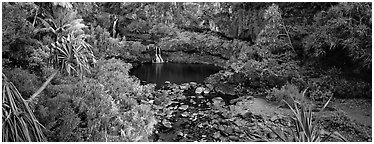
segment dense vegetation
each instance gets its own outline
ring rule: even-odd
[[[139,79],[128,74],[131,68],[141,63],[150,62],[155,51],[151,48],[156,46],[161,48],[163,55],[169,62],[214,64],[223,68],[225,72],[218,73],[207,78],[206,83],[218,87],[221,83],[235,85],[235,92],[241,94],[247,91],[277,103],[298,99],[301,91],[306,89],[307,103],[323,104],[332,97],[337,98],[362,98],[371,99],[372,33],[371,3],[202,3],[185,2],[181,3],[122,3],[100,2],[81,3],[41,2],[4,2],[2,6],[2,46],[3,124],[3,141],[153,141],[152,136],[160,120],[155,109],[154,101],[171,102],[170,98],[156,90],[153,84],[141,84]],[[30,138],[24,134],[14,136],[15,131],[9,127],[15,123],[19,131],[26,130],[30,131]],[[219,110],[235,115],[235,109],[242,109],[241,104],[230,111]]]

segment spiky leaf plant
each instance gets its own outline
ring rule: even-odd
[[[327,133],[327,137],[321,137],[326,133],[318,127],[316,123],[319,120],[313,120],[313,115],[311,106],[306,106],[302,103],[292,98],[292,100],[291,104],[284,100],[282,101],[290,108],[293,113],[292,122],[296,125],[296,129],[292,131],[292,136],[294,137],[288,137],[287,135],[280,131],[276,131],[272,128],[270,128],[282,141],[287,142],[324,142],[328,140],[328,139],[332,137],[341,141],[346,142],[347,140],[342,135],[337,132],[335,132]],[[322,112],[326,107],[333,97],[331,96],[328,101],[327,101],[319,112]],[[304,98],[305,94],[306,90],[305,90],[302,95]]]
[[[2,142],[36,142],[47,141],[41,129],[41,125],[35,117],[32,111],[29,107],[27,102],[23,99],[21,95],[15,86],[8,80],[4,74],[2,76],[2,122]]]

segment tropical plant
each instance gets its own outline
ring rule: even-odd
[[[292,133],[293,137],[289,137],[285,134],[282,132],[277,131],[270,127],[269,127],[282,141],[287,142],[320,142],[324,142],[328,140],[332,137],[341,141],[345,142],[349,141],[342,136],[342,135],[337,132],[333,132],[329,133],[326,137],[321,137],[326,133],[318,127],[317,123],[315,123],[319,120],[313,120],[312,106],[304,106],[304,104],[296,100],[291,97],[292,99],[292,104],[284,100],[282,101],[290,108],[293,113],[293,117],[291,117],[293,123],[295,124],[296,128]],[[329,100],[327,101],[319,112],[322,112],[326,107],[333,97],[331,96]],[[305,95],[306,90],[305,90],[302,95],[302,96],[306,96]]]
[[[150,95],[153,89],[150,90],[128,75],[128,71],[132,65],[113,59],[110,60],[100,60],[97,67],[93,69],[92,76],[76,82],[72,81],[62,84],[50,86],[45,90],[52,91],[50,95],[43,95],[36,107],[36,116],[45,127],[45,134],[49,141],[117,141],[149,141],[148,137],[152,134],[156,120],[153,114],[150,104],[142,104],[137,101],[140,96],[146,97]]]
[[[71,9],[69,5],[64,4],[63,7],[59,7],[60,3],[57,3],[53,8],[56,12],[46,20],[40,19],[45,27],[40,28],[35,31],[37,33],[41,31],[51,31],[56,36],[56,40],[50,44],[51,55],[50,60],[50,64],[57,70],[52,74],[49,77],[37,91],[32,95],[28,101],[33,101],[46,87],[58,72],[68,73],[66,74],[70,75],[78,75],[82,77],[84,73],[89,72],[90,65],[88,64],[91,62],[95,63],[95,59],[93,53],[91,49],[91,45],[84,41],[87,36],[82,29],[87,26],[82,23],[83,19],[77,19],[77,13]]]
[[[14,86],[16,86],[20,93],[23,97],[25,99],[29,98],[39,87],[42,83],[42,81],[40,81],[38,76],[30,72],[29,70],[20,68],[11,69],[5,68],[7,69],[3,69],[3,73],[7,76],[8,80],[12,82]]]
[[[359,67],[369,69],[371,68],[371,57],[372,44],[371,39],[372,31],[371,27],[372,23],[371,12],[371,3],[359,2],[361,3],[340,3],[337,5],[332,7],[326,11],[322,11],[315,15],[314,20],[316,21],[309,28],[311,32],[303,41],[305,54],[311,57],[322,58],[336,56],[332,58],[340,59],[335,62],[344,66],[344,62],[354,62],[358,68]]]
[[[21,95],[18,91],[16,87],[11,83],[3,73],[2,78],[2,123],[3,121],[2,128],[2,141],[5,142],[33,142],[31,141],[37,142],[46,141],[46,138],[45,138],[41,128],[42,126],[35,117],[27,102],[23,99]]]

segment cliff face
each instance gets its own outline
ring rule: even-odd
[[[230,64],[227,64],[228,60],[237,58],[240,53],[254,44],[260,31],[264,28],[265,23],[263,18],[264,10],[264,6],[256,7],[255,5],[251,6],[235,6],[232,13],[218,13],[209,17],[210,21],[206,21],[206,24],[186,26],[175,25],[177,29],[173,28],[158,27],[158,25],[151,27],[143,27],[137,31],[132,31],[130,26],[141,25],[143,24],[137,21],[133,21],[123,16],[118,16],[119,20],[115,28],[119,38],[125,38],[126,41],[138,41],[145,45],[153,44],[161,48],[161,55],[165,60],[170,62],[191,63],[203,63],[212,64],[223,67],[226,67]],[[153,49],[149,49],[133,55],[141,62],[151,62]],[[214,23],[215,28],[211,28]],[[113,27],[108,27],[108,29],[113,29]],[[131,58],[133,62],[135,60]]]

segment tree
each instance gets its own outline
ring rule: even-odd
[[[49,77],[43,84],[27,101],[33,101],[37,95],[41,93],[55,76],[58,72],[62,72],[70,75],[74,75],[82,77],[84,73],[89,72],[89,60],[96,62],[90,46],[91,45],[84,41],[87,36],[82,29],[87,26],[82,23],[83,19],[77,18],[77,12],[73,10],[70,4],[55,3],[52,7],[53,15],[47,15],[46,19],[38,18],[44,26],[40,28],[36,28],[35,33],[39,33],[43,31],[49,31],[53,33],[56,38],[54,42],[49,45],[51,55],[49,63],[57,70],[52,74]]]
[[[326,11],[322,11],[314,17],[315,22],[310,28],[311,34],[307,37],[304,40],[305,53],[310,57],[322,58],[335,56],[342,57],[347,57],[350,59],[341,59],[337,62],[341,65],[345,62],[353,62],[357,64],[362,68],[371,69],[371,51],[372,47],[371,40],[372,31],[371,26],[372,25],[371,18],[371,3],[341,3],[332,7]]]
[[[23,99],[21,95],[18,91],[16,87],[11,83],[3,73],[2,78],[2,95],[3,99],[2,104],[2,118],[3,122],[2,127],[2,142],[16,142],[47,141],[41,129],[41,125],[35,117],[27,102]]]

